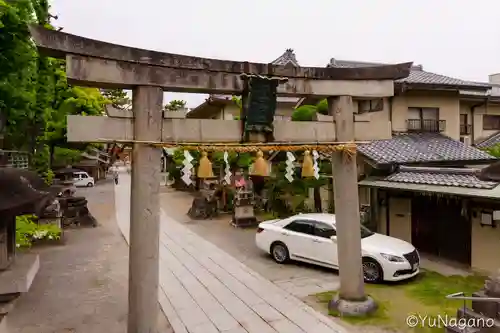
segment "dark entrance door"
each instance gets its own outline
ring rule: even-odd
[[[416,248],[422,252],[427,253],[465,264],[470,265],[470,259],[471,225],[469,216],[462,216],[462,205],[461,200],[454,199],[440,198],[428,196],[415,196],[412,200],[412,241]]]
[[[438,237],[436,230],[436,213],[439,209],[437,207],[435,202],[424,196],[414,196],[411,202],[412,236],[412,243],[419,251],[431,254],[436,256],[439,254]]]

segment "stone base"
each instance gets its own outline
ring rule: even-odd
[[[9,294],[24,293],[28,291],[39,269],[40,263],[38,254],[24,253],[26,254],[17,254],[13,264],[6,270],[0,272],[0,294]]]
[[[233,221],[232,219],[231,224],[233,227],[242,228],[250,228],[255,226],[259,223],[256,217],[249,217],[247,218],[237,218],[239,219],[233,218]]]
[[[328,307],[331,312],[337,313],[341,316],[349,316],[353,317],[360,316],[364,316],[373,312],[377,310],[377,305],[373,299],[369,296],[363,301],[352,301],[341,299],[338,294],[329,302]]]

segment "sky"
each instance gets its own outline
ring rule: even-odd
[[[342,0],[254,0],[250,1],[234,0],[81,0],[52,0],[52,14],[58,16],[58,20],[52,23],[66,32],[114,43],[159,51],[211,58],[268,63],[280,56],[288,48],[293,48],[301,66],[325,66],[332,57],[337,59],[394,63],[412,61],[416,64],[422,64],[425,70],[467,80],[487,82],[489,74],[500,72],[500,0]],[[165,93],[165,103],[173,99],[185,99],[189,108],[195,107],[205,99],[207,95]]]

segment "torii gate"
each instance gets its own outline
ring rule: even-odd
[[[369,127],[355,126],[353,112],[352,97],[375,98],[394,96],[394,79],[407,78],[412,63],[362,68],[317,68],[311,67],[293,68],[268,64],[220,60],[165,53],[122,46],[46,29],[40,26],[30,26],[31,34],[40,52],[49,56],[66,59],[67,82],[101,88],[124,88],[133,90],[133,111],[121,117],[100,117],[68,116],[68,142],[133,142],[133,160],[131,202],[129,280],[129,304],[128,333],[155,333],[159,307],[158,302],[159,258],[159,221],[160,151],[147,142],[241,142],[241,125],[239,120],[172,119],[163,117],[162,102],[164,91],[240,95],[244,89],[241,73],[288,78],[287,83],[280,85],[277,91],[280,96],[301,97],[314,96],[328,99],[330,112],[335,123],[274,121],[274,137],[276,142],[292,142],[331,143],[335,141],[352,142],[356,140],[381,139],[372,137]],[[332,156],[340,275],[340,299],[334,303],[347,311],[349,306],[370,308],[364,290],[361,257],[356,159],[343,160],[341,152],[333,152]]]

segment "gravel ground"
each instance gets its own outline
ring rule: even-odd
[[[82,333],[95,332],[118,333],[126,332],[127,316],[128,248],[116,224],[114,210],[114,194],[112,181],[105,181],[92,188],[78,190],[77,195],[85,195],[89,201],[89,209],[99,222],[99,226],[95,228],[82,228],[65,231],[65,245],[36,248],[31,250],[40,254],[41,266],[29,292],[18,300],[15,308],[8,316],[9,333]],[[164,318],[160,318],[160,327],[165,325]]]

